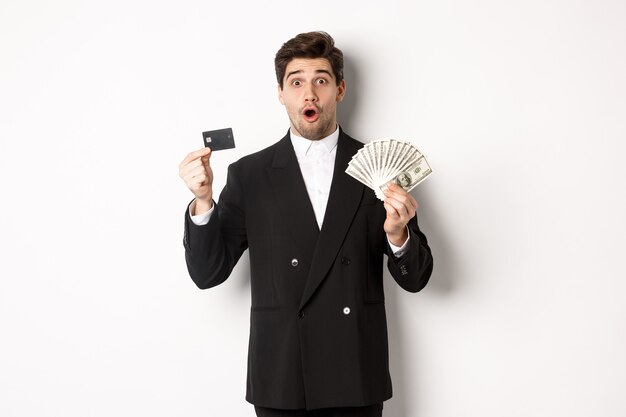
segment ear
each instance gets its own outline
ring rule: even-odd
[[[278,89],[278,98],[280,102],[280,103],[284,105],[283,90],[280,85],[280,84],[277,85]]]
[[[339,85],[338,84],[337,91],[336,100],[337,102],[341,102],[343,99],[345,95],[346,91],[346,87],[345,78],[343,81],[342,79]]]

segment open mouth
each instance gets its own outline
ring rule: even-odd
[[[308,108],[303,111],[303,115],[304,117],[307,122],[313,122],[317,120],[319,115],[318,110],[315,108]]]

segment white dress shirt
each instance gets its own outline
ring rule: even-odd
[[[320,140],[314,141],[303,138],[294,134],[293,130],[290,131],[290,137],[300,168],[311,203],[314,211],[318,226],[321,230],[329,196],[333,174],[339,133],[339,129],[337,127],[332,134]],[[189,209],[192,222],[197,225],[207,225],[214,209],[214,205],[208,212],[193,216],[195,209],[195,199]],[[402,246],[398,247],[388,242],[396,258],[402,256],[408,248],[409,237]]]
[[[330,135],[320,140],[314,141],[303,138],[296,135],[291,131],[290,136],[310,200],[317,220],[318,226],[321,230],[328,200],[333,175],[339,132],[338,128]]]

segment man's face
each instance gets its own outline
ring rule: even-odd
[[[283,81],[283,88],[278,87],[279,100],[286,108],[292,128],[299,136],[312,140],[319,140],[331,134],[336,128],[336,104],[343,99],[346,89],[344,79],[337,85],[335,76],[328,60],[324,58],[307,59],[303,58],[296,58],[288,63]]]

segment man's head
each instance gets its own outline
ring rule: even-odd
[[[335,47],[333,39],[327,34],[323,32],[311,32],[300,34],[285,43],[276,55],[275,64],[278,86],[279,100],[286,108],[292,127],[296,134],[311,140],[319,140],[332,133],[336,127],[336,105],[343,99],[345,92],[345,82],[343,78],[343,53]]]
[[[281,89],[284,87],[284,78],[286,74],[286,68],[290,61],[296,58],[324,58],[330,63],[337,85],[343,80],[343,54],[341,50],[335,47],[333,38],[328,34],[324,32],[309,32],[307,33],[302,33],[284,43],[275,56],[275,70],[278,83]]]

